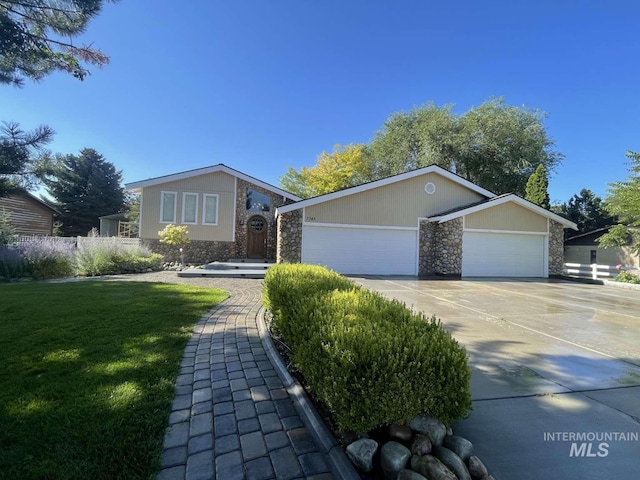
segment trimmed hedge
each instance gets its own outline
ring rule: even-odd
[[[292,350],[292,359],[315,393],[330,409],[340,430],[362,432],[394,422],[405,424],[418,414],[426,413],[450,424],[464,416],[471,407],[470,374],[465,349],[456,342],[435,317],[430,318],[412,312],[404,304],[367,290],[334,272],[318,266],[281,264],[270,268],[264,279],[263,298],[265,306],[273,315],[273,325]]]

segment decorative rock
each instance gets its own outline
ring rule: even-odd
[[[376,452],[378,447],[378,443],[371,439],[364,438],[356,441],[347,446],[346,451],[347,455],[351,461],[356,467],[365,472],[371,471],[373,467],[373,457]]]
[[[453,431],[451,427],[450,427],[448,428],[447,429],[447,433],[445,434],[450,435],[454,435]]]
[[[424,434],[428,436],[434,446],[441,446],[446,433],[446,427],[436,418],[428,416],[418,416],[411,420],[409,425],[412,430]]]
[[[482,480],[488,477],[488,472],[486,467],[480,459],[474,455],[470,455],[468,463],[468,469],[472,479],[475,480]]]
[[[398,473],[406,467],[411,455],[410,450],[403,445],[394,441],[383,444],[381,450],[380,461],[383,472],[388,480],[396,480]]]
[[[465,438],[459,436],[451,435],[447,435],[444,439],[443,446],[447,448],[452,451],[462,459],[465,464],[468,464],[469,459],[474,452],[473,444]]]
[[[405,469],[404,469],[399,472],[397,478],[396,476],[396,480],[428,480],[423,476],[418,473],[411,470]]]
[[[411,453],[414,455],[422,456],[430,453],[432,449],[432,444],[428,436],[424,435],[416,434],[411,445]]]
[[[437,458],[449,469],[455,473],[456,477],[460,480],[472,480],[467,468],[461,458],[452,451],[444,447],[435,447],[432,454]]]
[[[412,437],[412,432],[409,426],[392,423],[388,428],[388,433],[391,438],[403,442],[410,442]]]
[[[422,475],[429,480],[457,480],[456,475],[452,472],[441,462],[435,457],[431,455],[417,456],[413,455],[411,459],[411,469]]]

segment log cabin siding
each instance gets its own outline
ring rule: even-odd
[[[47,206],[35,198],[28,194],[19,193],[6,197],[0,197],[0,212],[3,210],[9,214],[11,224],[15,229],[17,235],[52,235],[53,231],[53,216],[56,211]]]

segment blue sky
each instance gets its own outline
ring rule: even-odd
[[[453,104],[459,114],[493,96],[504,96],[508,104],[540,109],[550,114],[544,124],[566,159],[550,179],[551,201],[564,201],[584,187],[604,197],[608,183],[627,178],[625,150],[640,150],[639,126],[640,98],[640,37],[637,33],[640,3],[630,0],[449,1],[333,0],[142,1],[126,0],[106,6],[84,37],[111,57],[111,63],[81,82],[67,75],[55,74],[23,88],[0,87],[0,119],[18,121],[25,129],[46,123],[58,132],[49,149],[62,153],[76,153],[83,147],[95,148],[120,169],[126,182],[222,163],[276,185],[287,167],[311,166],[323,150],[331,151],[335,144],[369,142],[390,114],[432,101],[438,105]]]

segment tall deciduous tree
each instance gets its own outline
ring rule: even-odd
[[[543,124],[545,114],[539,111],[505,105],[502,98],[489,100],[461,115],[454,114],[451,106],[439,107],[432,104],[416,108],[408,112],[393,113],[363,151],[366,161],[366,181],[379,179],[434,164],[447,169],[497,194],[512,192],[524,197],[527,180],[539,165],[543,165],[549,173],[561,162],[563,155],[555,150],[554,142],[548,136]],[[307,174],[310,169],[289,170],[283,181],[300,186],[299,193],[307,190],[309,179]],[[342,186],[351,186],[362,181],[355,176],[351,181],[343,181]]]
[[[29,132],[22,130],[17,123],[2,122],[0,126],[0,197],[5,196],[20,189],[29,189],[47,170],[48,163],[45,156],[40,155],[43,147],[53,139],[54,132],[50,127],[41,126]]]
[[[610,184],[608,194],[605,203],[605,208],[610,214],[618,217],[619,223],[606,234],[598,239],[602,247],[613,247],[627,244],[631,239],[635,251],[640,253],[640,153],[629,151],[626,156],[630,159],[629,169],[630,173],[627,180]]]
[[[82,149],[79,156],[69,155],[59,157],[55,175],[44,181],[50,194],[56,201],[56,205],[61,214],[64,233],[71,236],[85,235],[93,228],[99,226],[99,217],[122,211],[125,199],[122,184],[122,174],[96,150],[89,148]]]
[[[86,65],[94,65],[100,67],[109,62],[109,58],[99,50],[89,45],[75,45],[72,39],[85,32],[90,21],[100,13],[105,0],[0,0],[0,31],[2,35],[0,43],[0,83],[10,83],[21,85],[25,78],[39,80],[53,71],[64,71],[81,80],[89,73]]]
[[[323,152],[318,158],[317,163],[314,167],[304,167],[299,171],[289,168],[285,175],[280,178],[280,182],[284,189],[303,198],[307,198],[339,190],[370,181],[372,177],[371,169],[365,153],[365,146],[360,144],[351,144],[343,147],[336,145],[332,153]]]
[[[547,170],[543,165],[539,165],[534,173],[529,178],[526,187],[526,192],[525,199],[543,208],[548,209],[550,208],[550,201],[548,191],[548,181]]]
[[[578,231],[569,231],[571,236],[577,235],[613,225],[617,222],[617,218],[613,215],[609,214],[604,208],[602,199],[589,189],[582,189],[579,193],[574,195],[566,202],[552,207],[552,211],[567,218],[577,224]]]

